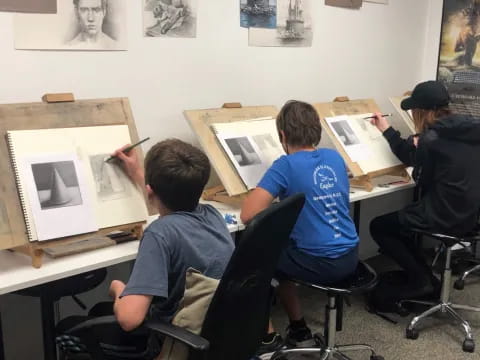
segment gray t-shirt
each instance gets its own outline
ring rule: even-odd
[[[184,294],[186,270],[191,266],[209,277],[220,279],[232,254],[234,247],[233,240],[221,215],[213,206],[200,204],[193,212],[176,212],[158,219],[149,225],[144,233],[132,273],[124,291],[121,296],[130,295],[150,295],[154,297],[148,318],[160,319],[170,321],[177,309],[178,305]]]

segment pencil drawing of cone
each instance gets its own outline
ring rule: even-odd
[[[51,189],[51,194],[49,202],[50,205],[61,205],[67,203],[72,200],[72,198],[68,191],[67,187],[55,166],[53,166],[50,189]]]

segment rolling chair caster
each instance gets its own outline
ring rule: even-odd
[[[406,331],[406,338],[409,339],[414,340],[418,339],[419,335],[419,331],[415,329],[411,329],[407,328]]]
[[[462,345],[462,348],[464,352],[466,352],[473,353],[475,349],[475,344],[473,339],[465,339]]]
[[[458,290],[463,290],[465,285],[465,284],[464,280],[459,279],[454,282],[454,288]]]

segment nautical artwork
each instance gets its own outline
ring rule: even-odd
[[[277,20],[277,12],[276,8],[277,0],[240,0],[240,23],[242,27],[251,28],[249,27],[267,28],[274,29],[277,25],[276,18]]]
[[[277,29],[267,29],[249,28],[249,44],[252,46],[277,46],[300,47],[306,47],[311,46],[313,37],[311,16],[310,15],[310,0],[277,0]]]

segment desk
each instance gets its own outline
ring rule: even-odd
[[[42,267],[38,269],[32,267],[30,258],[25,255],[4,250],[0,252],[0,295],[9,293],[34,286],[83,273],[89,271],[133,260],[137,257],[139,241],[134,241],[109,247],[56,259],[52,259],[46,256]],[[371,192],[356,190],[350,195],[350,200],[354,205],[354,218],[358,223],[360,215],[360,201],[415,187],[413,183],[408,184],[392,185],[388,187],[377,187]],[[221,213],[235,214],[239,223],[235,225],[227,225],[232,234],[242,230],[246,227],[240,222],[240,209],[233,206],[211,202],[206,202],[215,206]],[[0,360],[4,358],[2,353],[1,320],[0,321]],[[148,221],[152,221],[158,216],[151,216]]]

